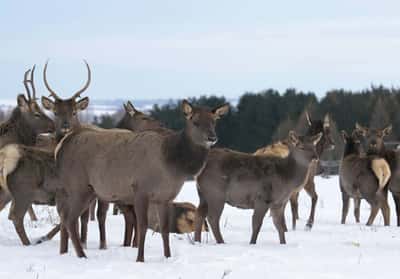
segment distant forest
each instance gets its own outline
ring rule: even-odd
[[[256,93],[247,92],[240,97],[237,106],[231,106],[230,113],[218,122],[217,129],[219,140],[218,145],[245,152],[253,152],[257,149],[278,140],[286,138],[289,131],[293,129],[303,134],[306,127],[305,110],[309,112],[313,119],[322,119],[327,112],[331,116],[333,135],[337,145],[336,151],[326,155],[331,159],[339,159],[342,151],[342,142],[339,132],[341,130],[352,131],[356,122],[368,127],[381,128],[393,124],[393,134],[386,140],[391,141],[397,140],[400,135],[400,89],[373,86],[363,91],[333,90],[326,93],[325,97],[319,100],[314,93],[307,93],[291,89],[281,92],[271,89]],[[160,106],[154,105],[149,112],[153,117],[163,122],[167,127],[177,130],[183,127],[184,121],[180,109],[180,101]],[[222,104],[226,102],[225,97],[209,96],[200,96],[202,97],[189,99],[192,103],[212,107]],[[122,113],[112,116],[105,115],[95,119],[95,124],[108,128],[113,127]]]

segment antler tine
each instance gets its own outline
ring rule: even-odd
[[[81,94],[89,87],[91,80],[91,71],[89,66],[86,60],[85,59],[83,60],[86,65],[88,72],[88,78],[86,83],[83,88],[78,91],[74,94],[72,98],[74,99],[78,97],[80,97]]]
[[[35,63],[32,68],[32,69],[29,82],[30,82],[32,90],[32,96],[33,100],[36,100],[36,91],[34,83],[34,73],[36,65]]]
[[[28,81],[28,76],[31,71],[31,69],[28,69],[24,74],[24,78],[23,83],[27,93],[28,99],[30,101],[32,100],[29,87],[28,85],[29,79]]]
[[[52,90],[47,81],[47,74],[46,76],[47,71],[48,61],[46,61],[46,62],[43,73],[43,77],[45,85],[47,89],[50,93],[49,97],[50,96],[51,96],[55,99],[57,100],[58,99],[62,99],[55,93],[56,92]]]

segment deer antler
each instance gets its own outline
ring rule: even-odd
[[[32,69],[27,70],[24,75],[24,79],[23,83],[27,93],[29,101],[36,100],[36,90],[34,84],[34,73],[36,65],[35,64],[32,68]],[[31,86],[32,92],[32,96],[28,85],[29,83]],[[30,78],[28,78],[29,76],[30,74]]]
[[[23,83],[26,90],[27,95],[28,97],[28,101],[31,101],[32,100],[29,87],[28,84],[29,83],[28,76],[31,71],[31,69],[30,69],[25,72],[24,77]]]
[[[83,88],[78,91],[73,95],[72,99],[74,99],[80,97],[81,94],[89,87],[91,80],[91,71],[89,66],[86,60],[83,60],[86,65],[88,73],[88,78],[86,83]]]
[[[54,92],[56,91],[52,90],[47,81],[47,77],[46,75],[47,71],[48,61],[47,61],[44,68],[43,75],[45,85],[47,89],[50,93],[49,97],[50,96],[51,96],[55,99],[57,100],[62,99]]]

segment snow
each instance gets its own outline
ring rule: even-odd
[[[351,208],[346,225],[340,225],[341,199],[336,176],[329,179],[316,178],[316,183],[319,199],[314,227],[311,232],[304,230],[305,222],[309,212],[310,198],[302,192],[300,196],[300,219],[296,231],[291,230],[289,206],[286,211],[289,231],[286,235],[288,245],[280,245],[277,233],[269,216],[266,217],[256,245],[249,245],[251,226],[251,210],[242,210],[226,206],[221,221],[222,232],[227,244],[217,245],[211,233],[203,233],[203,244],[192,245],[187,236],[170,235],[172,258],[166,260],[163,256],[161,237],[149,230],[146,238],[145,263],[135,263],[137,249],[121,247],[123,232],[123,216],[109,216],[107,222],[108,250],[98,250],[98,231],[96,222],[90,222],[87,259],[77,259],[71,243],[69,253],[62,256],[58,254],[59,236],[48,242],[40,245],[25,247],[21,245],[11,222],[7,220],[8,208],[0,213],[0,278],[55,278],[59,279],[70,278],[153,278],[309,278],[383,278],[396,275],[400,252],[400,231],[395,225],[394,206],[390,198],[392,227],[383,227],[383,217],[379,214],[372,228],[364,225],[369,214],[369,207],[366,201],[362,203],[361,212],[362,224],[355,224]],[[35,210],[39,217],[39,222],[31,222],[27,217],[25,221],[27,231],[31,238],[37,238],[52,228],[51,223],[57,222],[55,210],[44,206],[36,206]],[[178,197],[178,201],[190,201],[197,205],[198,200],[194,182],[187,182]]]

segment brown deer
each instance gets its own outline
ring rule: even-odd
[[[295,132],[291,131],[286,142],[290,152],[286,158],[262,156],[238,152],[232,150],[215,148],[211,150],[206,166],[197,179],[200,202],[196,222],[195,241],[201,242],[201,226],[206,216],[217,243],[224,243],[219,224],[220,219],[225,203],[243,209],[254,209],[252,224],[253,229],[250,243],[254,245],[266,213],[270,208],[274,224],[278,231],[281,244],[286,244],[285,233],[284,209],[288,200],[293,192],[304,185],[308,178],[308,174],[313,173],[318,159],[317,146],[323,136],[322,132],[314,136],[298,137]]]
[[[138,133],[122,130],[83,129],[71,133],[60,142],[56,158],[60,177],[63,182],[63,190],[56,194],[57,208],[62,222],[60,252],[65,253],[68,248],[68,234],[79,257],[86,257],[79,240],[76,228],[78,218],[96,196],[100,199],[110,202],[120,202],[127,205],[133,205],[137,217],[138,237],[139,247],[137,261],[144,261],[144,244],[148,223],[147,214],[149,203],[155,204],[158,210],[165,257],[170,257],[168,214],[168,205],[178,194],[185,180],[192,178],[200,172],[205,165],[210,148],[217,140],[215,129],[216,120],[227,112],[229,108],[227,104],[211,110],[201,107],[193,106],[186,99],[182,103],[182,109],[186,119],[185,127],[182,131],[165,134],[149,131]]]
[[[342,135],[345,145],[339,173],[339,180],[343,203],[341,224],[345,224],[346,219],[349,208],[349,202],[350,198],[354,199],[355,209],[354,211],[356,222],[359,222],[360,214],[359,208],[361,199],[366,199],[371,206],[371,210],[369,218],[367,222],[368,227],[372,224],[380,208],[384,217],[384,225],[387,226],[390,224],[390,211],[387,199],[387,184],[391,175],[390,167],[386,160],[375,155],[360,156],[361,152],[361,146],[359,136],[355,131],[349,136],[342,130]]]
[[[174,131],[164,128],[160,121],[157,120],[136,109],[129,100],[124,106],[125,114],[115,127],[117,128],[130,130],[136,132],[141,132],[151,130],[160,133],[172,133]],[[196,208],[193,204],[187,202],[181,203],[174,202],[169,205],[170,226],[169,227],[171,233],[177,233],[181,234],[185,233],[194,232],[194,219]],[[125,230],[123,246],[130,246],[137,247],[137,234],[136,232],[132,242],[133,229],[136,225],[136,217],[133,206],[130,206],[119,204],[125,219]],[[148,226],[155,231],[159,232],[159,224],[157,210],[156,206],[151,206],[150,204],[148,212]],[[90,211],[93,212],[96,202],[93,202],[90,206]],[[206,221],[203,227],[204,232],[209,230]],[[92,212],[90,216],[95,216]],[[101,212],[105,213],[104,210]]]
[[[320,157],[325,150],[334,148],[334,142],[331,136],[330,123],[331,122],[329,114],[325,115],[323,120],[312,120],[308,112],[306,112],[306,116],[308,127],[306,134],[308,136],[316,135],[323,132],[323,136],[317,146],[317,152]],[[311,229],[314,223],[315,211],[318,198],[315,188],[314,177],[317,173],[314,173],[309,175],[309,180],[305,183],[304,189],[311,198],[311,208],[309,217],[306,224],[306,229]],[[288,143],[281,141],[259,149],[254,153],[255,155],[279,157],[286,158],[289,154]],[[298,203],[299,191],[294,191],[290,198],[290,202],[292,213],[292,228],[296,229],[296,220],[299,219],[298,208]],[[298,190],[302,190],[301,186]]]
[[[384,158],[389,165],[390,166],[391,176],[387,186],[387,188],[391,191],[394,202],[395,202],[397,219],[397,226],[400,226],[400,160],[400,154],[398,150],[391,150],[387,149],[384,142],[384,138],[389,135],[392,131],[392,124],[382,129],[367,128],[357,123],[355,130],[362,140],[362,144],[363,148],[368,155],[375,155],[380,158]]]
[[[23,225],[23,217],[26,212],[26,206],[33,204],[43,204],[54,205],[55,193],[60,183],[55,177],[54,151],[46,145],[46,150],[32,148],[22,145],[15,145],[0,151],[0,167],[3,171],[2,182],[2,190],[7,189],[12,198],[12,204],[9,217],[13,222],[17,232],[23,244],[28,246],[30,243]],[[86,108],[89,101],[87,97],[77,102],[74,100],[86,90],[90,82],[90,69],[87,63],[88,75],[88,80],[84,88],[80,90],[69,99],[65,100],[61,99],[49,86],[46,78],[47,62],[43,74],[46,86],[55,100],[54,102],[48,98],[42,96],[42,104],[47,109],[51,109],[55,116],[56,128],[56,134],[59,139],[67,132],[72,129],[78,129],[80,126],[77,112]],[[60,225],[57,225],[52,231],[38,241],[39,243],[46,240],[50,239],[59,231]],[[85,237],[87,228],[82,221],[82,228],[83,234]]]
[[[34,78],[35,64],[32,69],[27,70],[24,75],[23,83],[26,91],[26,96],[23,94],[18,95],[17,100],[18,106],[13,110],[9,119],[3,123],[0,124],[0,149],[8,144],[22,144],[28,146],[32,146],[36,145],[38,136],[42,133],[54,132],[54,123],[40,108],[36,101],[36,89],[34,83]],[[0,190],[0,211],[9,202],[11,197],[5,192]],[[37,220],[36,216],[31,206],[28,211],[32,220]]]

